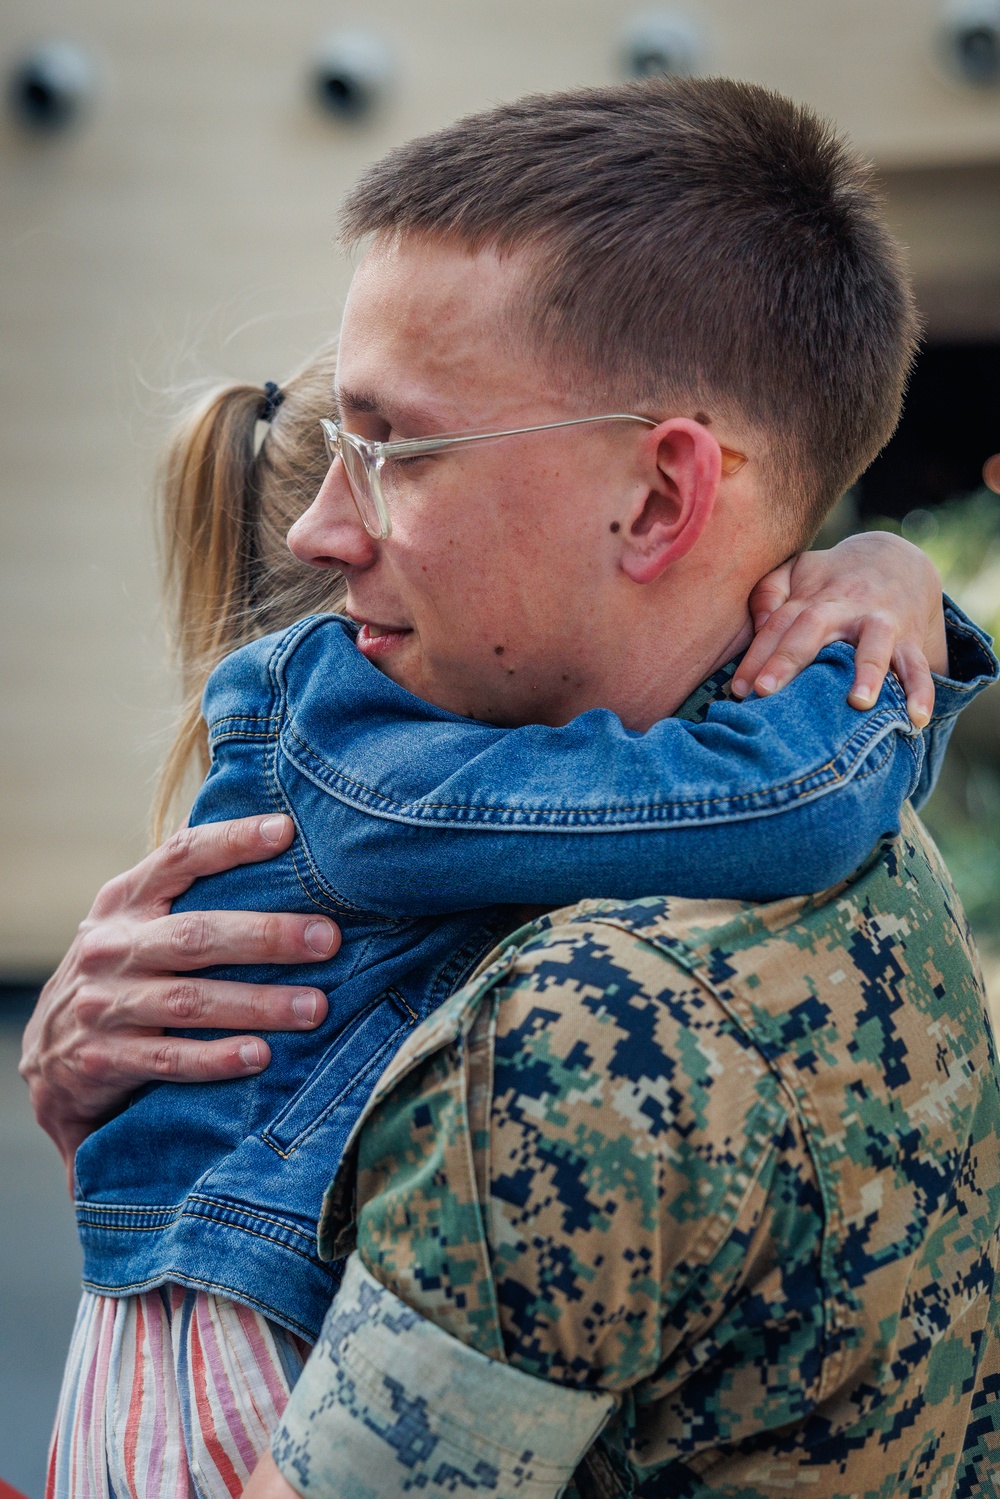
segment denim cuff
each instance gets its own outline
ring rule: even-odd
[[[348,1261],[342,1285],[329,1310],[319,1340],[292,1394],[272,1442],[272,1455],[283,1476],[303,1497],[341,1495],[356,1499],[395,1499],[418,1492],[426,1497],[486,1494],[492,1499],[557,1499],[616,1405],[613,1395],[573,1389],[539,1379],[479,1354],[410,1308],[371,1275],[355,1252]]]
[[[972,622],[948,596],[944,594],[945,616],[949,657],[949,677],[933,674],[935,689],[935,720],[952,716],[960,711],[987,686],[996,681],[1000,675],[1000,664],[991,649],[992,641],[988,634]]]

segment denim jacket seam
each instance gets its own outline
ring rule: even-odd
[[[266,1212],[258,1206],[241,1200],[232,1200],[207,1192],[192,1191],[185,1201],[199,1203],[208,1206],[216,1206],[225,1210],[250,1216],[257,1222],[263,1223],[296,1235],[311,1244],[314,1240],[314,1231],[306,1228],[279,1214]]]
[[[266,785],[276,809],[292,817],[297,835],[290,850],[292,870],[303,893],[310,902],[326,914],[343,915],[356,915],[361,913],[361,908],[323,881],[315,864],[304,830],[282,783],[278,766],[281,749],[280,734],[268,737],[268,744],[273,743],[273,754],[265,752],[263,759],[263,768]],[[284,679],[272,671],[272,681],[279,698],[280,712],[276,716],[279,723],[287,719],[287,700],[285,696]],[[304,859],[307,872],[315,883],[315,891],[311,889],[299,867],[299,858]]]
[[[276,724],[280,726],[283,717],[280,713],[264,714],[245,713],[247,714],[230,714],[211,720],[208,726],[210,730],[229,724]]]
[[[249,1203],[234,1201],[208,1193],[193,1191],[179,1202],[165,1205],[157,1204],[142,1205],[107,1203],[94,1203],[87,1199],[78,1199],[75,1204],[79,1216],[85,1219],[90,1215],[94,1216],[93,1227],[102,1227],[100,1217],[134,1217],[154,1215],[162,1221],[144,1227],[130,1228],[119,1225],[123,1232],[160,1232],[190,1214],[190,1203],[214,1205],[237,1214],[248,1215],[259,1221],[294,1234],[311,1244],[315,1236],[313,1231],[305,1229],[291,1220],[265,1211]],[[211,1216],[200,1212],[197,1216],[205,1218]]]
[[[266,751],[263,756],[263,768],[265,783],[276,810],[287,815],[292,815],[298,836],[295,843],[303,841],[298,819],[294,815],[280,782],[276,767],[272,762],[280,751],[278,738],[270,735],[267,742],[274,745],[274,756]],[[320,910],[327,914],[338,914],[349,909],[346,905],[332,904],[328,901],[317,899],[300,873],[296,849],[294,842],[291,851],[291,865],[297,881],[307,899]]]
[[[886,707],[851,737],[835,756],[800,777],[735,797],[731,795],[622,806],[534,809],[525,816],[551,824],[551,818],[619,816],[630,813],[644,813],[645,822],[668,822],[670,818],[651,814],[744,801],[757,802],[825,777],[808,791],[794,796],[792,800],[815,799],[858,776],[852,769],[894,731],[909,739],[914,731],[899,709]],[[369,803],[365,811],[391,819],[410,818],[416,825],[441,819],[419,813],[460,812],[466,814],[487,814],[484,818],[472,817],[470,821],[492,823],[524,809],[422,801],[417,805],[397,801],[329,765],[285,723],[285,730],[312,760],[318,761],[323,772],[307,769],[283,746],[284,753],[292,764],[329,794],[339,795],[328,782],[331,778],[345,782]],[[760,811],[759,806],[748,806],[745,816],[752,816]],[[376,812],[370,804],[379,802],[390,811]],[[773,810],[781,811],[788,803],[778,803]],[[847,759],[845,771],[835,768]],[[617,830],[620,824],[610,824],[609,831]]]
[[[429,998],[429,1009],[436,1009],[466,982],[482,960],[496,945],[503,933],[497,931],[485,922],[461,947],[447,954],[426,987]]]
[[[990,685],[995,679],[982,674],[969,682],[960,682],[948,677],[944,677],[932,672],[932,679],[938,687],[942,687],[955,694],[978,694],[982,689],[984,685]],[[962,709],[963,705],[954,709],[935,713],[928,727],[932,727],[948,718],[955,717]]]
[[[280,1244],[290,1252],[298,1255],[311,1263],[323,1263],[313,1254],[272,1234],[266,1233],[252,1227],[247,1222],[236,1223],[223,1221],[211,1213],[196,1210],[185,1203],[181,1210],[169,1224],[157,1224],[129,1226],[117,1225],[114,1232],[133,1234],[162,1234],[185,1218],[194,1218],[213,1223],[233,1232],[247,1233],[272,1243]],[[246,1215],[262,1222],[268,1221],[253,1210],[249,1210]],[[302,1238],[310,1243],[314,1242],[314,1235],[300,1234]],[[101,1224],[90,1224],[91,1227],[100,1228]]]
[[[946,625],[948,629],[973,639],[986,650],[990,649],[986,642],[990,638],[988,632],[977,625],[960,611],[958,606],[946,594],[942,596],[945,604],[944,611]]]

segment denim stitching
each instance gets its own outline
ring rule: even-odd
[[[290,849],[292,869],[301,889],[310,902],[326,914],[342,915],[361,914],[361,908],[329,887],[318,878],[303,832],[290,801],[284,793],[276,763],[280,752],[280,737],[274,736],[274,757],[265,754],[263,764],[264,775],[269,791],[278,810],[284,810],[294,821],[297,836]],[[274,717],[279,723],[288,717],[283,678],[279,677],[275,658],[272,654],[267,667],[280,711]],[[312,874],[320,894],[316,895],[306,882],[300,870],[297,855],[304,850],[307,871]]]
[[[248,1204],[234,1204],[203,1194],[193,1193],[178,1203],[167,1205],[140,1205],[90,1203],[85,1200],[76,1202],[77,1216],[85,1225],[106,1232],[118,1228],[125,1232],[162,1231],[172,1227],[189,1212],[188,1204],[192,1202],[218,1207],[235,1215],[246,1216],[251,1210]],[[270,1224],[311,1242],[313,1233],[290,1221],[256,1208],[252,1210],[253,1219]],[[143,1227],[124,1224],[109,1224],[100,1220],[113,1217],[126,1216],[138,1217],[153,1215],[161,1221]],[[221,1223],[225,1221],[218,1216],[201,1214]],[[95,1221],[87,1221],[91,1214]],[[239,1223],[227,1226],[240,1227]]]
[[[861,735],[853,736],[837,756],[802,776],[739,797],[723,796],[621,806],[585,807],[534,810],[530,815],[535,818],[570,817],[589,819],[600,816],[638,813],[649,814],[665,810],[704,807],[743,801],[751,812],[759,801],[814,781],[816,790],[828,790],[868,773],[850,774],[850,768],[866,757],[888,733],[904,727],[891,709],[883,709]],[[367,801],[396,809],[398,813],[424,820],[419,814],[425,811],[448,811],[507,815],[511,809],[479,804],[445,804],[421,800],[417,803],[399,802],[340,771],[334,771],[300,738],[287,721],[283,728],[321,768],[308,778],[325,781],[340,780],[355,788]],[[282,744],[286,758],[304,774],[310,774]],[[835,768],[846,759],[847,764],[843,772]],[[904,738],[913,737],[907,722]],[[527,827],[539,825],[524,822],[518,825]]]

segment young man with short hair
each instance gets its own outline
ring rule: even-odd
[[[321,1234],[328,1255],[357,1245],[317,1346],[248,1494],[382,1496],[410,1493],[741,1496],[965,1495],[980,1492],[998,1455],[1000,1086],[974,950],[947,875],[914,817],[840,888],[767,906],[664,899],[586,903],[524,927],[404,1048],[381,1081],[330,1194]],[[910,293],[864,167],[811,112],[749,85],[707,79],[525,99],[402,147],[369,171],[346,203],[347,237],[373,236],[345,310],[337,385],[344,425],[372,439],[532,426],[604,408],[651,416],[652,430],[522,435],[395,476],[389,540],[362,529],[340,464],[290,538],[298,556],[345,572],[349,605],[390,677],[465,714],[556,723],[591,706],[609,707],[636,730],[673,711],[702,716],[733,674],[748,639],[745,600],[755,578],[801,545],[894,429],[916,329]],[[966,671],[994,670],[970,632]],[[727,473],[725,450],[747,456]]]

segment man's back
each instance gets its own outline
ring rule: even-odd
[[[538,923],[410,1043],[384,1079],[359,1142],[357,1240],[361,1261],[375,1279],[434,1324],[497,1361],[487,1430],[504,1432],[504,1381],[526,1375],[616,1396],[617,1408],[577,1476],[578,1493],[757,1495],[974,1495],[997,1457],[1000,1314],[996,1283],[1000,1187],[1000,1082],[973,951],[950,882],[919,823],[909,815],[902,835],[881,848],[852,881],[821,897],[760,907],[675,901],[591,902]],[[401,1333],[392,1371],[401,1388],[421,1389]],[[527,1450],[531,1431],[509,1432]]]

